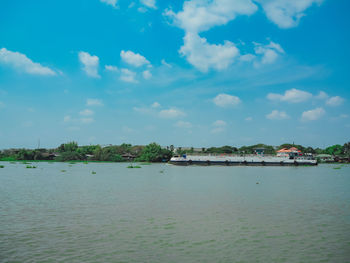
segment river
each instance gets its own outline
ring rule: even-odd
[[[141,165],[142,168],[127,169],[127,163],[32,163],[38,168],[32,169],[26,168],[26,164],[1,162],[5,167],[0,169],[0,262],[350,262],[350,165],[321,165],[314,167],[207,167],[193,166],[185,167],[163,164]]]

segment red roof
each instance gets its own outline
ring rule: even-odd
[[[294,147],[292,147],[289,149],[285,148],[281,149],[278,151],[276,152],[280,153],[284,153],[297,152],[301,152],[301,151]]]

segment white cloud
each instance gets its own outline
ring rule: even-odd
[[[283,111],[273,110],[271,113],[266,115],[266,118],[272,120],[280,120],[287,119],[290,117],[286,114],[287,113]]]
[[[261,4],[264,10],[267,17],[280,28],[287,28],[296,27],[299,23],[300,19],[306,14],[303,12],[314,4],[321,4],[322,0],[255,0]]]
[[[141,66],[150,64],[150,62],[143,56],[137,53],[135,53],[131,51],[126,51],[122,50],[120,54],[121,57],[124,62],[126,62],[126,63],[136,67],[140,67]]]
[[[254,65],[257,66],[263,65],[266,64],[271,64],[275,62],[278,58],[280,55],[285,53],[281,46],[278,44],[271,41],[270,42],[270,43],[266,45],[262,45],[257,43],[255,43],[255,52],[256,54],[261,56],[261,57],[260,61],[256,61]]]
[[[117,4],[117,0],[99,0],[102,2],[108,4],[106,5],[110,5],[114,7],[114,8],[118,7],[115,5]]]
[[[224,44],[209,44],[206,39],[199,36],[199,33],[208,30],[214,26],[223,25],[234,19],[238,15],[248,15],[252,14],[257,10],[257,6],[249,0],[235,0],[233,4],[231,0],[202,1],[194,0],[184,2],[182,11],[175,13],[171,10],[167,10],[164,14],[173,21],[175,25],[185,30],[184,44],[180,49],[180,54],[186,57],[187,61],[202,72],[206,72],[211,68],[218,70],[222,70],[227,68],[239,54],[238,48],[231,41],[225,41]]]
[[[239,56],[239,50],[233,43],[229,41],[225,41],[224,44],[209,44],[205,38],[198,37],[199,35],[191,33],[187,33],[184,38],[184,45],[180,48],[179,52],[182,56],[186,57],[187,61],[199,70],[203,72],[207,72],[211,68],[218,70],[226,69],[229,65],[233,63],[235,58]]]
[[[333,96],[335,97],[329,97],[331,98],[327,99],[326,104],[330,106],[341,106],[339,105],[343,104],[344,100],[342,97],[338,96]]]
[[[318,95],[315,97],[318,99],[325,99],[329,98],[328,94],[323,91],[320,91]]]
[[[174,108],[171,108],[166,110],[162,110],[159,112],[159,116],[162,118],[168,119],[182,117],[186,115],[185,113],[178,109]]]
[[[156,6],[156,1],[154,0],[140,0],[142,4],[148,7],[148,8],[152,8],[154,9],[158,8]]]
[[[80,52],[79,53],[79,59],[80,61],[83,65],[83,69],[88,76],[96,78],[100,78],[100,76],[98,73],[99,59],[97,56],[91,55],[87,52],[82,51]]]
[[[319,107],[320,108],[312,109],[314,110],[305,111],[302,113],[301,120],[304,121],[313,121],[318,119],[322,117],[325,113],[324,109]]]
[[[238,97],[222,93],[222,94],[217,95],[213,100],[213,101],[217,106],[222,107],[227,107],[234,106],[238,105],[241,101]]]
[[[80,121],[84,124],[89,124],[95,121],[94,120],[93,118],[81,118]]]
[[[68,115],[64,117],[63,121],[66,122],[70,122],[72,119],[70,115]]]
[[[151,72],[148,70],[146,70],[142,72],[143,78],[147,80],[151,78],[152,76]]]
[[[86,106],[102,106],[104,105],[102,100],[98,99],[88,98],[86,102]]]
[[[34,75],[40,75],[53,76],[57,74],[54,71],[48,67],[42,66],[41,64],[34,62],[25,55],[21,53],[17,52],[10,51],[5,48],[1,48],[0,51],[0,63],[7,65],[19,71]]]
[[[94,114],[94,112],[92,110],[86,109],[79,112],[79,114],[83,116],[90,116]]]
[[[116,66],[110,65],[105,65],[105,69],[108,71],[114,72],[118,72],[119,70]]]
[[[213,126],[220,127],[224,127],[228,124],[224,121],[222,120],[218,120],[214,122],[213,125]]]
[[[252,121],[254,119],[251,117],[247,117],[246,116],[245,121]]]
[[[174,126],[180,128],[184,128],[188,129],[192,127],[192,124],[189,122],[183,121],[179,121],[175,123]]]
[[[0,101],[0,108],[4,108],[5,106],[5,104],[4,103]]]
[[[211,131],[211,133],[215,134],[224,132],[226,129],[223,127],[215,127],[217,128],[213,128]]]
[[[183,10],[175,14],[172,10],[167,10],[164,14],[174,21],[175,25],[183,29],[187,32],[197,33],[205,31],[215,26],[224,25],[228,23],[229,21],[234,19],[238,15],[249,15],[254,13],[257,11],[257,7],[252,1],[248,0],[226,0],[206,1],[193,0],[189,1],[185,1],[183,5]]]
[[[154,102],[151,106],[153,108],[159,108],[161,106],[158,102]]]
[[[138,10],[138,12],[142,13],[146,13],[148,11],[147,8],[143,7],[140,7],[136,10]],[[143,29],[144,31],[144,28]]]
[[[246,54],[239,57],[240,62],[241,61],[246,62],[250,62],[256,59],[256,56],[251,54]]]
[[[303,102],[312,98],[312,94],[311,93],[300,90],[294,88],[289,90],[288,90],[282,95],[283,94],[270,93],[266,96],[269,100],[278,101],[288,102],[292,103],[296,103]]]
[[[173,66],[168,63],[163,59],[161,60],[161,64],[168,67],[169,68],[173,68],[171,67]]]
[[[128,69],[124,68],[121,69],[121,74],[120,79],[125,82],[134,83],[138,83],[138,81],[136,79],[136,73]]]

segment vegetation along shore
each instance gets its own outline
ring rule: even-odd
[[[39,148],[41,149],[7,149],[0,151],[0,161],[18,161],[22,160],[41,161],[58,161],[62,162],[69,161],[92,161],[115,162],[128,162],[132,161],[143,162],[168,162],[172,156],[186,154],[231,154],[238,155],[255,154],[256,148],[263,148],[265,153],[269,155],[275,155],[278,150],[285,148],[296,147],[303,153],[312,154],[321,161],[332,162],[349,162],[350,158],[350,141],[342,145],[337,144],[323,149],[319,148],[306,147],[301,145],[291,144],[286,143],[278,146],[274,146],[262,144],[238,147],[228,146],[204,148],[184,147],[175,147],[172,145],[163,147],[156,143],[151,143],[147,145],[133,145],[124,143],[120,145],[109,145],[105,146],[97,145],[80,146],[75,142],[70,142],[59,145],[59,147],[51,149]]]

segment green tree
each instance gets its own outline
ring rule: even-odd
[[[58,151],[61,152],[73,152],[77,150],[78,149],[78,145],[77,142],[68,142],[70,143],[62,144],[58,147]]]
[[[334,145],[326,148],[325,151],[326,154],[335,155],[340,155],[344,153],[344,151],[343,146],[342,146],[338,144],[336,145]]]
[[[171,158],[172,154],[172,152],[171,151],[166,149],[162,149],[161,146],[156,143],[152,143],[148,145],[142,150],[141,156],[137,158],[137,161],[155,162],[159,162],[163,160],[168,160]]]

